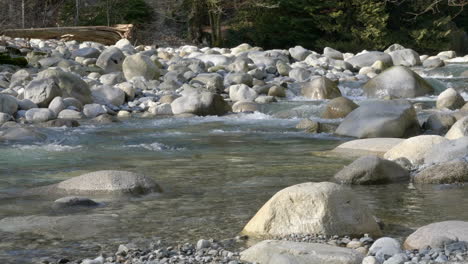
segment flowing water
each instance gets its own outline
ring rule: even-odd
[[[294,127],[302,117],[316,118],[326,102],[306,101],[301,98],[290,98],[284,101],[264,106],[261,112],[215,117],[148,119],[134,119],[114,124],[94,126],[86,123],[78,128],[42,129],[48,136],[47,142],[34,144],[2,143],[0,149],[0,220],[14,232],[0,232],[0,262],[5,263],[26,263],[45,256],[78,258],[95,256],[101,251],[114,252],[119,244],[160,238],[171,243],[193,242],[200,238],[231,238],[237,235],[252,216],[274,193],[285,187],[307,181],[326,181],[354,158],[335,155],[327,151],[348,140],[327,134],[310,135],[299,131]],[[352,188],[385,224],[384,234],[401,238],[410,233],[412,229],[431,222],[451,219],[468,220],[468,210],[459,207],[468,202],[468,186],[432,186],[415,188],[406,183],[377,186],[357,186]],[[53,209],[52,204],[57,197],[17,197],[18,193],[29,188],[51,184],[91,171],[110,169],[139,172],[154,178],[164,190],[163,194],[114,200],[107,197],[96,197],[102,206],[90,209],[75,210]],[[455,65],[436,70],[421,72],[439,87],[454,87],[461,91],[468,91],[468,80],[457,75],[468,68],[464,65]],[[358,101],[365,100],[359,83],[341,84],[342,92]],[[415,99],[433,105],[436,96]]]

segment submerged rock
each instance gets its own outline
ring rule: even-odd
[[[19,127],[14,127],[10,128],[5,129],[7,130],[0,131],[0,141],[42,141],[46,139],[47,137],[46,135],[40,132],[36,129]]]
[[[100,204],[86,197],[74,196],[68,196],[55,200],[54,203],[53,207],[56,208],[77,207],[94,207],[99,205]]]

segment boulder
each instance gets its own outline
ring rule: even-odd
[[[54,98],[49,105],[49,109],[54,112],[55,116],[57,116],[60,112],[66,108],[66,106],[62,97],[58,96]]]
[[[395,138],[371,138],[367,139],[362,139],[352,140],[344,143],[338,146],[333,150],[334,152],[347,153],[357,155],[365,155],[370,154],[383,155],[389,150],[403,141],[405,139]]]
[[[415,175],[413,179],[414,183],[421,184],[444,184],[463,183],[468,181],[468,162],[464,160],[455,160],[448,162],[434,165],[426,168],[421,171]]]
[[[334,175],[333,180],[339,183],[346,184],[368,185],[371,184],[381,184],[408,181],[409,179],[409,172],[396,163],[388,160],[382,159],[376,156],[364,156],[359,158],[344,168]]]
[[[441,93],[440,94],[437,99],[436,104],[437,109],[443,109],[448,108],[446,109],[454,110],[462,108],[464,106],[465,102],[464,98],[454,89],[452,88],[447,88],[446,90]]]
[[[201,116],[212,115],[221,115],[225,114],[231,110],[227,102],[218,94],[207,92],[191,92],[193,93],[184,94],[183,96],[176,99],[171,103],[172,111],[174,115],[183,114],[193,114]]]
[[[0,94],[0,112],[12,115],[17,112],[18,108],[18,103],[15,97],[5,94]]]
[[[301,46],[297,46],[293,48],[291,48],[289,49],[289,53],[292,58],[297,61],[302,61],[306,59],[312,52],[306,49]]]
[[[23,100],[18,100],[17,102],[20,110],[28,110],[32,108],[38,108],[38,105],[31,101],[32,100],[26,99],[21,99]]]
[[[355,109],[359,107],[359,106],[349,99],[341,96],[333,99],[327,104],[324,111],[322,112],[321,117],[327,119],[332,119],[343,118],[345,117],[351,112]]]
[[[121,83],[125,81],[125,78],[122,72],[114,72],[106,74],[105,74],[99,77],[99,80],[102,84],[107,85],[117,85],[115,84]]]
[[[237,101],[239,102],[234,103],[232,107],[232,111],[235,112],[239,113],[240,112],[254,112],[259,110],[259,106],[257,103],[253,102],[241,101]]]
[[[168,103],[163,103],[158,105],[150,107],[148,110],[148,112],[154,115],[173,115],[171,105]]]
[[[338,135],[360,138],[383,137],[407,137],[417,135],[420,129],[419,123],[416,116],[416,112],[411,103],[405,100],[378,100],[363,103],[361,106],[349,113],[337,129],[335,133]]]
[[[358,69],[363,68],[361,67],[371,66],[377,61],[381,61],[388,65],[392,65],[393,63],[392,57],[386,53],[377,51],[372,51],[370,52],[364,53],[353,57],[347,60],[346,61],[352,65],[354,67]]]
[[[298,82],[305,82],[309,80],[311,78],[312,72],[306,69],[302,68],[293,68],[293,69],[289,71],[289,77],[293,79]]]
[[[456,120],[456,118],[452,115],[444,113],[433,113],[435,114],[431,114],[423,125],[423,128],[432,132],[435,134],[440,135],[445,135],[450,128],[455,124]]]
[[[460,221],[446,221],[434,223],[421,227],[409,236],[407,238],[404,243],[404,248],[410,250],[417,249],[422,250],[429,246],[429,247],[434,248],[444,248],[444,245],[457,241],[464,242],[468,242],[468,222]]]
[[[58,115],[58,118],[61,119],[65,119],[76,120],[83,119],[85,116],[80,112],[73,110],[69,109],[65,109],[61,111],[60,111]]]
[[[155,63],[151,59],[151,58],[145,55],[139,53],[137,54],[126,57],[123,62],[122,67],[125,78],[129,81],[135,77],[141,76],[148,80],[158,79],[160,74],[158,68]]]
[[[401,247],[401,246],[400,242],[393,238],[387,237],[383,237],[376,240],[369,249],[368,255],[371,256],[375,256],[376,259],[381,263],[393,256],[402,253],[404,253]]]
[[[379,227],[365,205],[358,199],[352,191],[337,184],[327,182],[317,183],[313,183],[309,182],[292,186],[284,189],[275,194],[256,214],[247,224],[241,233],[251,236],[268,237],[285,236],[293,234],[309,234],[336,235],[361,235],[366,233],[376,235],[382,234]]]
[[[19,127],[14,127],[4,130],[0,131],[0,141],[42,141],[46,139],[47,137],[46,135],[40,132],[36,129]]]
[[[235,102],[240,101],[254,101],[258,96],[257,92],[253,89],[244,84],[240,84],[236,85],[233,85],[229,87],[229,96],[231,100]]]
[[[468,116],[465,117],[457,121],[450,129],[446,134],[445,137],[446,138],[450,140],[458,139],[463,137],[467,137],[468,135]]]
[[[24,98],[29,100],[40,107],[47,107],[54,98],[58,96],[61,96],[62,92],[60,88],[55,81],[51,78],[44,79],[37,79],[30,82],[26,87],[24,93]]]
[[[269,240],[265,240],[245,250],[240,253],[240,260],[251,263],[268,264],[279,263],[286,264],[307,264],[316,263],[339,264],[361,264],[364,257],[364,255],[355,250],[351,249],[316,243],[310,243],[286,241]]]
[[[229,74],[225,76],[224,83],[225,86],[229,86],[239,84],[244,84],[248,86],[252,86],[253,81],[253,77],[250,75],[246,73],[240,73],[237,72],[233,73],[229,73]]]
[[[74,108],[80,111],[84,110],[83,109],[83,104],[78,100],[74,98],[70,97],[66,98],[63,99],[66,108]]]
[[[402,49],[400,50],[396,50],[389,53],[389,54],[392,58],[393,65],[398,66],[402,66],[411,67],[419,65],[421,65],[421,61],[418,53],[415,51],[411,49]]]
[[[325,77],[320,77],[312,80],[312,81],[301,84],[301,91],[302,95],[310,99],[319,100],[328,99],[332,99],[341,96],[341,93],[336,83]]]
[[[370,97],[387,98],[411,98],[425,95],[433,93],[434,91],[433,87],[426,81],[410,69],[403,66],[394,66],[384,71],[367,82],[363,87],[365,94]]]
[[[56,95],[52,97],[52,99],[56,96],[68,97],[72,97],[78,100],[82,103],[86,104],[92,102],[91,92],[86,82],[85,82],[79,77],[69,72],[65,72],[60,70],[54,69],[48,69],[43,71],[38,74],[37,79],[47,79],[52,78],[57,86],[61,89],[61,94]]]
[[[140,174],[125,171],[103,170],[84,174],[80,176],[74,177],[49,187],[51,188],[52,192],[72,194],[134,194],[138,195],[161,191],[160,186],[150,178]]]
[[[10,81],[9,88],[13,88],[19,86],[26,86],[31,80],[31,73],[25,69],[22,69],[17,71],[11,76]]]
[[[49,120],[53,119],[57,116],[56,115],[53,111],[47,108],[34,108],[27,111],[26,110],[25,116],[27,121],[30,122],[34,123],[45,122]]]
[[[429,58],[423,61],[423,67],[428,68],[434,68],[443,67],[445,65],[444,61],[437,57],[432,57],[434,58]]]
[[[424,158],[425,164],[429,165],[443,163],[457,159],[462,159],[468,157],[468,137],[463,137],[455,140],[444,141],[432,147],[430,151],[427,152]]]
[[[97,60],[96,65],[97,66],[104,70],[105,73],[109,73],[113,72],[122,71],[122,65],[125,58],[125,56],[120,49],[119,49],[115,47],[111,47],[104,50],[99,56]]]
[[[431,150],[433,146],[443,142],[449,141],[443,137],[436,135],[422,135],[409,138],[403,141],[385,153],[384,158],[390,160],[396,160],[400,158],[405,158],[409,160],[411,164],[416,165],[420,165],[424,164],[424,158],[427,152]]]
[[[107,112],[106,110],[102,105],[98,104],[88,104],[84,106],[83,110],[83,114],[88,118],[94,118],[100,115],[108,113]]]
[[[323,51],[323,55],[326,57],[337,60],[344,60],[343,53],[339,51],[329,47],[325,47]]]
[[[115,106],[119,106],[125,103],[125,93],[121,89],[106,85],[102,85],[96,87],[92,89],[92,95],[94,102],[100,104],[105,105],[110,104]]]
[[[276,85],[272,86],[271,86],[268,91],[268,96],[282,97],[286,97],[286,89],[284,87]]]
[[[217,73],[201,73],[203,74],[199,74],[194,78],[190,81],[190,84],[201,84],[205,86],[208,91],[215,93],[221,93],[224,89],[223,81],[223,77],[219,74]]]
[[[400,44],[396,43],[391,45],[383,52],[388,53],[399,50],[403,50],[406,48]]]
[[[71,57],[72,55],[72,58],[80,57],[85,58],[95,58],[97,59],[101,53],[98,49],[90,47],[84,47],[86,48],[81,48],[73,51]]]

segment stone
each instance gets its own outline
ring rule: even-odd
[[[122,72],[115,72],[111,73],[105,74],[99,77],[99,80],[102,84],[107,85],[115,85],[119,83],[121,83],[125,81],[125,78]]]
[[[382,52],[375,51],[371,51],[371,52],[361,54],[353,57],[347,60],[346,61],[356,68],[359,69],[366,66],[371,66],[377,61],[381,61],[388,65],[393,65],[393,61],[391,56],[386,53]]]
[[[123,38],[116,42],[114,46],[119,49],[121,50],[127,54],[132,54],[137,51],[135,49],[129,40],[125,38]]]
[[[444,113],[433,113],[435,114],[431,114],[423,125],[423,129],[433,132],[434,134],[441,135],[445,135],[450,128],[456,123],[456,118],[452,115]]]
[[[367,82],[363,87],[365,94],[370,97],[387,98],[411,98],[434,93],[433,87],[426,81],[410,69],[403,66],[395,66],[390,68],[389,68]]]
[[[28,110],[32,108],[38,108],[38,105],[31,101],[32,100],[26,99],[22,99],[17,101],[19,109],[22,110]]]
[[[312,52],[306,49],[301,46],[295,46],[294,48],[290,48],[289,51],[290,56],[297,61],[304,61]]]
[[[289,76],[290,72],[292,69],[288,64],[283,61],[279,60],[276,64],[277,72],[282,76]]]
[[[259,106],[258,104],[254,102],[243,101],[239,101],[235,103],[234,103],[232,107],[232,111],[237,113],[246,112],[253,112],[258,111],[260,107]]]
[[[422,135],[409,138],[403,141],[385,153],[384,158],[390,160],[396,160],[400,158],[405,158],[410,161],[411,164],[416,165],[420,165],[424,164],[424,158],[427,152],[431,150],[433,146],[434,146],[440,143],[449,141],[443,137],[435,135]]]
[[[246,73],[230,73],[224,77],[224,84],[225,86],[229,86],[239,84],[243,84],[248,86],[252,86],[253,82],[253,80],[252,76]]]
[[[399,50],[404,50],[405,48],[405,47],[397,43],[391,45],[383,52],[388,53]]]
[[[96,65],[97,66],[104,70],[105,73],[108,73],[122,71],[122,65],[125,58],[125,56],[120,49],[119,49],[115,47],[112,47],[105,49],[100,55],[97,60]]]
[[[429,165],[443,163],[458,159],[465,159],[468,155],[468,137],[464,137],[454,140],[444,141],[438,144],[433,146],[426,154],[424,158],[425,165]]]
[[[68,196],[55,200],[54,203],[53,207],[56,208],[77,207],[77,206],[82,207],[94,207],[99,205],[100,204],[86,197],[76,196]]]
[[[448,88],[440,94],[437,99],[436,104],[436,108],[439,109],[443,109],[448,108],[446,109],[454,110],[462,108],[464,106],[465,102],[464,98],[454,89],[452,88]]]
[[[83,114],[88,118],[94,118],[100,115],[108,113],[107,112],[106,110],[102,105],[98,104],[88,104],[84,106],[83,110]]]
[[[171,104],[174,100],[178,98],[178,96],[172,95],[163,95],[159,100],[158,102],[161,103],[165,104],[163,103]]]
[[[344,248],[323,244],[286,241],[265,240],[255,245],[240,253],[240,259],[249,263],[272,264],[274,263],[295,264],[325,263],[330,264],[361,264],[364,257],[364,255],[352,249]]]
[[[51,120],[41,124],[42,127],[77,127],[81,125],[75,120],[65,119],[54,119],[56,120]]]
[[[444,245],[452,243],[456,241],[468,242],[468,222],[460,221],[446,221],[442,222],[438,222],[434,223],[418,228],[417,230],[407,237],[404,243],[404,248],[410,250],[417,249],[422,250],[429,246],[432,248],[444,248]]]
[[[206,64],[206,63],[210,63],[215,66],[227,66],[233,62],[233,59],[229,57],[223,55],[213,54],[206,54],[202,55],[195,57],[200,60]]]
[[[0,131],[0,141],[44,141],[47,137],[46,135],[40,132],[36,129],[19,127],[11,127],[13,128],[8,128],[5,130]]]
[[[12,95],[0,94],[0,112],[5,113],[11,115],[15,114],[18,110],[18,103],[15,97],[11,96]]]
[[[207,240],[203,239],[200,239],[197,243],[196,247],[198,251],[199,250],[207,248],[210,248],[211,244],[211,242]]]
[[[411,67],[419,65],[421,65],[421,61],[418,53],[415,51],[411,49],[399,49],[401,50],[396,50],[389,53],[390,56],[392,57],[393,65],[398,66],[402,66]]]
[[[259,95],[255,100],[256,103],[261,104],[266,104],[274,102],[277,102],[276,98],[273,96]]]
[[[73,51],[71,56],[74,58],[78,57],[87,58],[96,58],[96,59],[100,56],[101,52],[97,49],[92,47],[84,47],[86,48],[81,48]]]
[[[24,69],[22,69],[17,71],[11,76],[10,81],[9,88],[13,88],[19,86],[27,86],[27,85],[31,80],[31,73],[28,71]]]
[[[401,244],[396,239],[388,237],[383,237],[376,240],[369,249],[368,255],[376,257],[375,258],[381,263],[382,263],[389,258],[395,255],[402,253],[404,253],[401,247]]]
[[[325,77],[314,78],[311,82],[303,83],[301,90],[302,95],[309,99],[319,100],[328,99],[332,99],[341,96],[341,93],[336,83]]]
[[[329,47],[325,47],[323,51],[323,55],[326,57],[337,60],[344,60],[343,53],[339,51]]]
[[[7,122],[13,119],[11,115],[8,115],[10,114],[0,112],[0,125],[2,125]]]
[[[78,100],[74,98],[70,97],[66,98],[64,98],[63,101],[67,109],[68,108],[74,108],[79,110],[79,111],[83,110],[83,104]]]
[[[403,141],[405,139],[397,138],[370,138],[366,139],[362,139],[352,140],[344,143],[336,147],[333,151],[336,152],[352,154],[357,155],[361,155],[374,154],[383,156],[389,150]]]
[[[47,79],[52,78],[57,86],[61,89],[61,94],[55,95],[57,96],[68,97],[72,97],[78,100],[82,103],[86,104],[92,102],[91,92],[86,82],[85,82],[79,77],[69,72],[65,72],[60,70],[54,69],[48,69],[43,71],[38,74],[37,79]],[[53,95],[52,99],[56,97]]]
[[[244,84],[240,84],[236,85],[233,85],[229,87],[229,95],[230,99],[234,102],[241,101],[251,101],[253,102],[258,95],[256,91]]]
[[[66,119],[77,120],[85,118],[85,116],[80,112],[73,110],[67,109],[65,109],[59,112],[58,117],[60,119]]]
[[[183,96],[176,99],[171,103],[172,110],[174,115],[185,114],[193,114],[201,116],[212,115],[222,115],[227,113],[231,110],[229,106],[220,95],[208,92],[191,92],[193,93],[184,94]]]
[[[268,91],[268,96],[285,97],[286,97],[286,91],[284,87],[275,85],[273,87],[272,85]]]
[[[136,90],[131,83],[125,82],[118,84],[114,87],[122,90],[125,94],[125,101],[131,101],[135,99],[136,94]]]
[[[47,108],[32,108],[34,109],[27,110],[25,114],[26,120],[26,121],[34,123],[45,122],[49,120],[54,119],[56,115],[55,114],[54,112]]]
[[[150,178],[140,174],[125,171],[103,170],[102,171],[90,172],[61,182],[51,187],[58,193],[83,194],[134,194],[138,195],[161,191],[159,185]]]
[[[293,69],[289,71],[289,77],[293,79],[298,82],[305,82],[309,80],[311,78],[312,72],[306,69],[302,68],[293,68]]]
[[[363,156],[354,161],[334,175],[333,180],[336,182],[343,184],[365,185],[376,184],[382,184],[409,181],[409,172],[396,163],[388,160],[382,159],[376,156]]]
[[[345,117],[351,112],[359,106],[349,99],[341,96],[333,99],[327,104],[324,111],[322,112],[321,117],[327,119],[332,119],[343,118]]]
[[[24,98],[25,99],[29,100],[35,104],[40,107],[47,107],[54,98],[61,95],[62,93],[59,87],[55,81],[51,78],[44,79],[37,79],[32,81],[25,87]]]
[[[385,100],[378,100],[374,101],[369,101],[361,104],[361,106],[350,112],[338,127],[335,133],[338,135],[360,138],[383,137],[402,138],[412,136],[419,134],[420,128],[419,123],[416,116],[416,112],[411,103],[405,100],[393,100],[389,101]]]
[[[101,85],[103,86],[98,86],[93,88],[92,91],[92,95],[95,103],[96,103],[104,105],[110,104],[115,106],[119,106],[124,104],[125,102],[125,93],[121,89],[115,88],[111,86],[105,85]]]
[[[363,259],[362,264],[381,264],[375,257],[371,256],[367,256]]]
[[[262,207],[243,229],[242,233],[250,236],[265,237],[270,237],[285,236],[293,234],[349,235],[360,235],[364,234],[381,235],[380,229],[374,218],[370,213],[365,205],[348,189],[337,184],[328,182],[314,183],[309,182],[296,185],[286,188],[278,192],[266,203]]]
[[[408,259],[407,255],[404,253],[400,253],[391,257],[382,263],[385,264],[404,264]]]
[[[66,108],[66,106],[62,97],[58,96],[51,101],[48,107],[50,110],[54,112],[55,116],[57,116],[60,112]]]
[[[91,120],[92,122],[102,124],[109,124],[113,123],[120,122],[115,116],[112,116],[106,113],[99,115]],[[118,117],[122,117],[121,111],[119,111],[118,116]],[[129,115],[126,117],[130,116],[130,113],[128,111]]]
[[[421,184],[444,184],[463,183],[468,181],[468,162],[464,160],[455,160],[448,162],[434,165],[426,168],[421,171],[415,175],[413,179],[414,183]]]
[[[444,61],[437,57],[432,57],[434,58],[429,58],[423,61],[423,67],[428,68],[436,68],[445,66],[445,65]]]
[[[153,107],[150,107],[148,110],[149,113],[156,115],[170,115],[174,114],[172,112],[171,104],[165,103],[161,104],[160,104]]]
[[[141,76],[148,80],[158,79],[160,74],[159,70],[155,63],[151,59],[150,57],[138,53],[138,54],[133,55],[126,57],[123,62],[122,67],[125,78],[129,81],[135,77]]]
[[[214,93],[221,93],[224,89],[223,81],[223,77],[217,73],[201,73],[203,74],[199,74],[194,78],[190,81],[190,84],[196,84],[196,83],[204,85],[207,90]]]
[[[445,137],[446,138],[450,140],[458,139],[463,137],[467,137],[468,135],[468,116],[462,118],[455,123],[446,134]]]

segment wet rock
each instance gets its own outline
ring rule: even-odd
[[[120,89],[116,88],[106,85],[101,85],[103,86],[99,86],[92,89],[92,96],[95,102],[99,104],[104,104],[102,105],[110,104],[115,106],[119,106],[125,103],[125,93]]]
[[[231,100],[235,102],[240,101],[249,101],[253,102],[256,99],[258,95],[256,91],[244,84],[240,84],[238,85],[233,85],[229,87],[229,96]]]
[[[223,81],[223,77],[217,73],[201,73],[203,74],[199,74],[189,82],[192,84],[197,83],[204,85],[208,91],[215,93],[219,93],[223,91],[224,89]]]
[[[332,99],[341,96],[341,93],[336,84],[336,83],[325,77],[320,77],[312,80],[312,81],[302,84],[301,93],[306,97],[310,99],[320,100],[325,99]]]
[[[409,181],[409,172],[396,163],[394,162],[382,159],[376,156],[364,156],[359,158],[344,168],[334,175],[333,180],[339,183],[346,184],[366,185],[373,184],[382,184],[396,182]]]
[[[306,49],[301,46],[295,46],[294,48],[290,48],[289,51],[290,56],[297,61],[302,61],[306,59],[312,52]]]
[[[22,99],[17,101],[19,109],[20,110],[28,110],[34,108],[38,108],[38,105],[31,101],[32,100],[26,99]]]
[[[393,238],[387,237],[383,237],[376,240],[369,249],[368,255],[373,256],[374,256],[378,262],[382,263],[386,260],[398,254],[404,253],[403,252],[400,242]]]
[[[385,53],[376,51],[371,51],[373,52],[364,53],[353,57],[347,60],[346,61],[356,68],[359,69],[366,66],[371,66],[377,61],[381,61],[388,65],[392,65],[393,61],[391,56]]]
[[[156,115],[172,115],[172,108],[170,104],[166,103],[162,104],[160,104],[149,108],[148,111],[150,113]]]
[[[434,58],[429,58],[423,61],[423,67],[428,68],[436,68],[445,66],[445,65],[444,61],[437,57],[432,57]]]
[[[105,108],[102,105],[98,104],[88,104],[84,106],[83,110],[83,114],[88,118],[93,118],[103,114],[106,114],[107,112]]]
[[[294,234],[355,235],[366,233],[380,235],[381,233],[380,229],[373,217],[367,209],[351,191],[337,184],[326,182],[320,183],[305,183],[292,186],[284,189],[275,194],[256,214],[247,224],[243,229],[242,233],[252,236],[266,237],[283,236]],[[348,217],[341,217],[344,215]]]
[[[48,108],[52,111],[53,111],[56,116],[63,110],[66,108],[65,102],[64,101],[62,97],[58,96],[51,101]]]
[[[421,65],[421,61],[418,53],[415,51],[411,49],[399,49],[401,50],[396,50],[389,53],[388,54],[392,57],[393,65],[397,66],[399,65],[409,67],[418,66],[416,65]]]
[[[287,96],[286,95],[286,91],[284,87],[275,85],[273,87],[272,85],[268,91],[268,96],[283,97]]]
[[[434,113],[436,114],[431,114],[423,125],[424,129],[432,132],[438,135],[445,135],[450,128],[455,124],[456,120],[456,119],[453,115],[441,113]]]
[[[444,141],[438,144],[433,146],[430,151],[427,152],[424,158],[425,165],[429,165],[443,163],[454,160],[466,158],[468,155],[468,137],[464,137],[454,140]]]
[[[337,60],[344,60],[343,53],[339,51],[329,47],[325,47],[323,51],[323,55],[326,57]]]
[[[12,115],[17,112],[18,108],[18,104],[16,98],[10,95],[2,94],[0,94],[0,112]]]
[[[66,108],[68,109],[72,108],[78,110],[78,111],[82,111],[83,109],[83,104],[78,100],[74,98],[68,97],[69,98],[64,98],[63,101],[65,105]]]
[[[54,112],[49,109],[45,108],[34,108],[27,111],[26,110],[25,116],[27,121],[29,122],[36,123],[45,122],[55,118],[56,116]]]
[[[415,175],[413,179],[414,183],[423,184],[443,184],[462,183],[468,181],[468,162],[464,160],[455,160],[448,162],[434,165],[426,168],[421,171]]]
[[[465,102],[464,98],[454,89],[452,88],[448,88],[440,94],[437,99],[436,103],[436,107],[439,109],[444,109],[446,108],[452,110],[458,109],[464,106]]]
[[[232,107],[232,111],[235,112],[239,113],[242,112],[254,112],[259,110],[259,106],[257,103],[251,102],[239,101],[235,103],[234,103]]]
[[[333,99],[326,105],[325,109],[322,114],[322,118],[331,119],[343,118],[345,117],[351,112],[359,106],[356,104],[351,100],[345,97],[338,97]]]
[[[68,196],[55,200],[53,206],[55,208],[78,207],[94,207],[99,205],[100,204],[86,197],[76,196]]]
[[[56,95],[52,97],[52,99],[56,96],[68,97],[72,97],[78,100],[82,103],[86,104],[92,102],[91,92],[86,82],[85,82],[79,77],[69,72],[64,72],[59,70],[53,69],[48,69],[43,71],[38,74],[37,79],[53,79],[55,83],[61,90],[61,94]],[[34,100],[31,101],[35,102]]]
[[[115,116],[112,116],[106,113],[102,114],[101,114],[96,117],[94,117],[91,121],[95,123],[104,124],[109,124],[113,123],[120,122]],[[121,113],[122,111],[119,111],[119,115]]]
[[[388,151],[395,146],[404,141],[404,139],[396,138],[371,138],[365,139],[352,140],[344,143],[335,148],[333,151],[338,152],[347,153],[357,155],[377,154],[382,156]]]
[[[363,87],[365,94],[370,97],[387,98],[411,98],[434,93],[433,87],[426,81],[410,69],[403,66],[394,66],[384,71],[367,82]]]
[[[444,137],[450,140],[458,139],[463,137],[467,137],[468,135],[468,116],[465,117],[457,121],[450,129]]]
[[[80,112],[73,110],[68,109],[64,109],[59,113],[57,118],[60,119],[64,119],[77,120],[85,118],[85,116]]]
[[[412,137],[403,141],[385,153],[384,158],[390,160],[395,160],[401,158],[405,158],[409,160],[413,165],[422,165],[424,162],[424,158],[427,152],[431,150],[433,146],[443,142],[448,142],[444,137],[433,135],[422,135],[420,136]]]
[[[56,120],[51,120],[40,124],[42,128],[43,127],[77,127],[81,125],[75,120],[63,119],[54,119]]]
[[[366,102],[346,116],[346,117],[337,129],[335,133],[339,135],[360,138],[383,137],[405,137],[417,135],[420,131],[419,123],[416,117],[416,113],[411,103],[405,100],[393,100],[391,101],[379,100]]]
[[[193,114],[201,116],[212,115],[222,115],[228,113],[230,110],[230,106],[224,100],[220,95],[207,92],[190,92],[192,93],[185,94],[181,97],[178,98],[171,103],[172,110],[174,115],[185,114]]]
[[[13,127],[11,128],[7,128],[6,130],[0,131],[0,141],[42,141],[46,139],[47,137],[46,135],[42,133],[35,129],[29,128],[17,127]]]
[[[443,248],[445,244],[450,244],[456,241],[460,241],[468,242],[468,222],[458,221],[446,221],[434,223],[421,227],[409,236],[407,238],[404,243],[404,248],[410,250],[414,249],[418,249],[422,250],[429,246],[429,247],[434,248]]]
[[[253,263],[289,263],[300,264],[319,263],[342,264],[361,264],[364,257],[364,255],[352,249],[342,248],[328,245],[313,243],[305,243],[285,241],[266,240],[259,243],[242,252],[241,253],[241,260]]]

